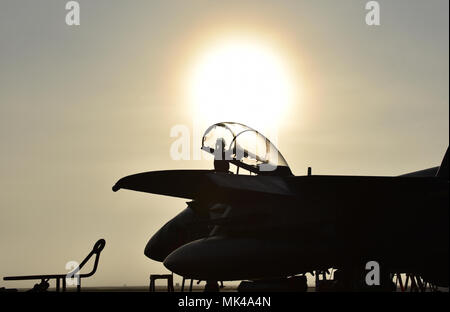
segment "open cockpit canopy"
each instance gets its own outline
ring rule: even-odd
[[[242,168],[257,174],[274,175],[293,175],[284,158],[275,146],[263,135],[257,131],[243,124],[232,122],[222,122],[210,126],[206,131],[202,139],[202,150],[214,155],[215,159],[226,160],[240,168]]]

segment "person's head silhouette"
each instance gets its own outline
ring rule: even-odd
[[[218,138],[216,141],[214,153],[214,168],[216,172],[228,172],[229,170],[229,164],[227,160],[225,158],[225,140],[222,138]]]

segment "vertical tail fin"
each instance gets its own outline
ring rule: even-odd
[[[449,152],[449,148],[447,148],[447,150],[440,166],[436,174],[436,178],[437,177],[449,179],[449,166],[448,162]]]

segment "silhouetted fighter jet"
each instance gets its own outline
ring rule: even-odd
[[[245,280],[259,281],[278,280],[316,270],[337,269],[341,273],[336,275],[336,289],[357,290],[365,287],[366,262],[378,261],[381,274],[381,289],[390,289],[392,273],[412,273],[437,286],[448,286],[449,248],[449,194],[448,149],[440,166],[395,177],[387,176],[342,176],[318,175],[294,176],[282,155],[269,140],[253,129],[238,123],[222,122],[208,128],[202,140],[202,149],[214,155],[215,170],[177,170],[140,173],[121,178],[114,186],[113,190],[125,189],[190,199],[185,209],[162,227],[150,240],[145,248],[145,255],[153,260],[162,261],[169,270],[187,278],[218,281]],[[230,164],[237,166],[237,173],[229,172]]]

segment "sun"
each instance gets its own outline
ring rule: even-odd
[[[189,76],[189,95],[195,116],[203,122],[211,124],[222,121],[234,121],[243,123],[258,129],[278,126],[285,116],[287,110],[293,99],[293,91],[292,80],[285,64],[279,54],[266,44],[246,39],[242,40],[232,39],[219,42],[208,48],[197,59]]]

